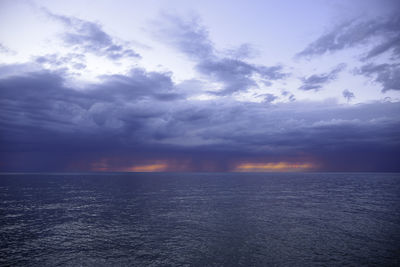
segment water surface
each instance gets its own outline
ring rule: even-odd
[[[400,174],[358,173],[291,173],[287,174],[261,173],[144,173],[125,174],[115,173],[111,174],[0,174],[0,265],[56,266],[61,265],[105,266],[114,265],[157,266],[173,265],[202,266],[322,266],[362,265],[391,266],[400,265]]]

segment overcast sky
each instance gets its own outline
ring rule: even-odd
[[[22,1],[0,0],[0,171],[400,171],[400,2],[387,0],[247,1],[124,1]]]

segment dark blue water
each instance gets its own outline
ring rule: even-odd
[[[400,174],[335,173],[281,174],[209,174],[138,173],[97,175],[85,174],[0,175],[0,265],[56,266],[60,265],[107,266],[111,265],[158,266],[325,266],[359,265],[400,266]]]

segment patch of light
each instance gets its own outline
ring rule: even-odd
[[[164,171],[167,169],[168,165],[165,163],[158,163],[154,164],[144,165],[134,166],[122,169],[122,171],[131,172],[157,172]]]
[[[199,95],[191,96],[186,99],[191,100],[198,100],[203,101],[212,100],[218,98],[217,96],[208,94],[201,94]]]
[[[90,166],[91,171],[108,171],[129,172],[155,172],[166,171],[168,168],[168,164],[164,162],[157,162],[150,164],[134,165],[126,167],[118,167],[114,166],[114,161],[110,159],[104,158],[92,163]]]
[[[309,170],[315,168],[314,164],[308,163],[296,163],[282,162],[278,162],[276,163],[242,163],[237,166],[236,167],[234,171],[239,172],[283,172],[298,171],[302,171]]]
[[[121,60],[120,62],[115,62],[103,56],[89,55],[88,54],[86,58],[86,68],[80,71],[79,73],[82,79],[93,81],[98,81],[99,77],[105,75],[112,75],[125,74],[132,68],[132,64],[130,64],[126,61]]]

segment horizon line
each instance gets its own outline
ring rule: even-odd
[[[241,174],[264,174],[269,173],[273,174],[284,173],[341,173],[400,173],[400,171],[263,171],[255,171],[251,172],[237,171],[149,171],[141,172],[107,171],[102,171],[98,172],[94,171],[38,171],[13,171],[9,172],[5,171],[0,171],[0,175],[36,174],[105,174],[103,175],[112,174],[153,174],[157,173],[161,174],[166,173],[208,173]]]

